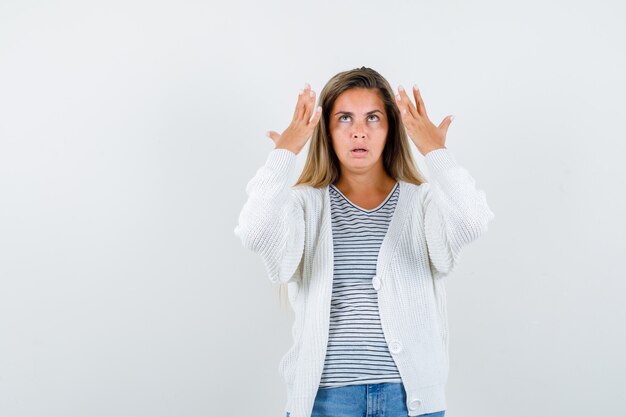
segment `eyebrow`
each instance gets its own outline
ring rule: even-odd
[[[354,113],[346,111],[339,111],[334,114],[335,115],[343,114],[347,115],[352,116],[354,115]],[[377,109],[376,109],[365,113],[365,115],[369,115],[378,112],[382,114],[384,113],[381,110]]]

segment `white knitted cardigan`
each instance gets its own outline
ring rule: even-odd
[[[487,224],[495,217],[487,204],[484,192],[475,188],[475,181],[464,167],[460,166],[446,147],[428,152],[424,159],[430,174],[429,182],[417,185],[400,180],[399,199],[391,222],[380,248],[372,284],[377,291],[381,325],[391,354],[397,366],[404,385],[409,417],[446,409],[445,387],[448,375],[448,328],[444,279],[456,265],[463,247],[487,231]],[[323,370],[328,338],[330,307],[333,282],[333,246],[328,187],[293,186],[288,183],[295,166],[297,154],[285,149],[274,149],[246,187],[247,199],[241,211],[234,232],[242,240],[244,247],[257,253],[261,256],[271,283],[288,283],[289,300],[295,316],[292,330],[293,344],[280,361],[279,372],[286,382],[287,392],[286,410],[291,417],[310,417]]]

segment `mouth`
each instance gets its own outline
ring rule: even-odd
[[[368,150],[364,148],[356,148],[351,150],[351,153],[364,154],[368,152]]]

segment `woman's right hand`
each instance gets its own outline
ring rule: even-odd
[[[307,82],[304,89],[300,92],[294,113],[291,123],[281,135],[274,131],[268,131],[267,136],[271,138],[275,144],[275,149],[288,149],[297,155],[302,149],[311,136],[314,129],[321,117],[321,106],[318,106],[311,120],[310,120],[315,104],[315,93],[311,88]]]

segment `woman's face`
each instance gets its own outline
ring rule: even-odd
[[[378,90],[362,88],[352,88],[341,93],[336,100],[330,114],[329,126],[333,148],[339,159],[342,173],[346,171],[357,173],[363,173],[369,171],[378,164],[382,167],[381,155],[385,145],[388,131],[388,121],[383,102],[379,95]],[[359,147],[365,151],[358,151]]]

